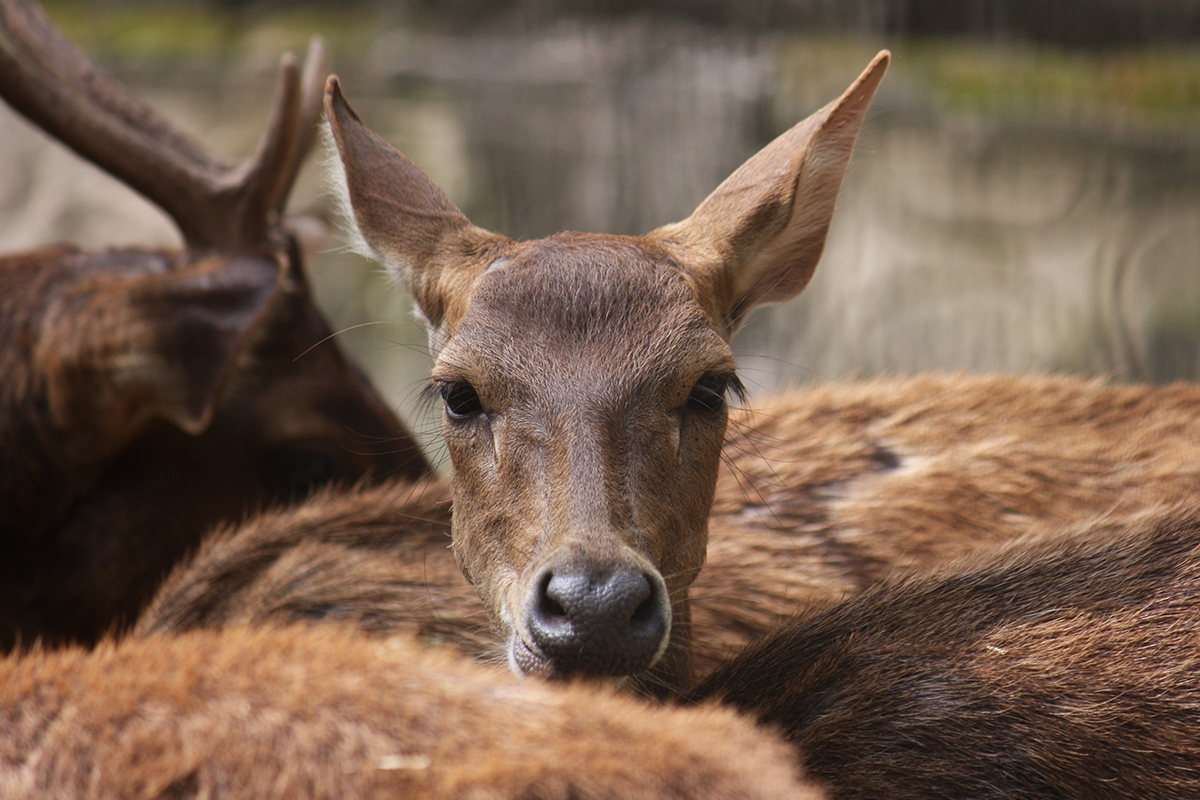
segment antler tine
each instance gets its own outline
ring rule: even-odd
[[[233,227],[226,232],[225,242],[254,243],[267,242],[279,206],[286,195],[279,196],[281,179],[285,177],[294,158],[293,151],[297,148],[302,111],[299,71],[292,54],[282,56],[274,108],[269,123],[254,154],[237,168],[224,175],[210,213],[219,215],[213,225],[220,225],[223,217]]]
[[[192,257],[214,250],[270,243],[274,224],[306,146],[298,71],[291,56],[284,57],[272,120],[253,157],[234,169],[214,159],[92,63],[58,32],[42,10],[28,0],[0,0],[0,32],[5,40],[0,52],[0,94],[19,112],[83,156],[161,207],[178,226]]]
[[[330,59],[323,41],[320,37],[313,37],[306,55],[304,69],[300,79],[300,111],[287,163],[278,170],[275,181],[271,185],[272,190],[266,198],[266,205],[269,214],[281,215],[294,182],[304,160],[311,148],[322,110],[325,78],[330,69]]]

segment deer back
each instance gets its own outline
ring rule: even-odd
[[[133,628],[133,635],[173,634],[196,629],[217,629],[233,625],[323,624],[343,621],[372,636],[412,635],[423,640],[449,645],[474,657],[487,658],[500,646],[477,594],[463,578],[451,554],[449,489],[443,482],[399,480],[347,491],[330,489],[318,492],[301,504],[264,513],[238,525],[228,525],[207,536],[195,555],[177,566],[163,582]]]
[[[790,622],[727,662],[701,684],[696,696],[725,701],[784,731],[802,755],[807,769],[838,798],[1027,798],[1194,797],[1200,789],[1194,766],[1200,753],[1200,679],[1195,668],[1200,658],[1200,511],[1191,501],[1154,508],[1116,522],[1101,520],[1049,535],[1033,535],[921,577],[888,581],[848,601]]]
[[[1192,384],[1153,386],[1067,376],[927,374],[914,377],[832,382],[765,398],[733,413],[710,524],[708,562],[693,593],[694,636],[707,642],[697,652],[699,673],[716,666],[711,654],[732,654],[800,607],[817,606],[855,594],[887,577],[925,569],[1037,529],[1061,530],[1102,515],[1115,520],[1135,517],[1147,508],[1191,498],[1200,486],[1200,388]]]
[[[792,755],[782,742],[726,709],[662,708],[595,688],[551,686],[510,676],[399,637],[385,642],[369,640],[333,625],[320,628],[266,629],[242,628],[103,643],[92,652],[73,648],[0,659],[0,794],[6,798],[191,797],[222,799],[280,797],[317,800],[344,798],[709,798],[820,798],[820,791],[800,780]]]

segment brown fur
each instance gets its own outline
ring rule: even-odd
[[[785,625],[718,669],[698,689],[699,698],[718,698],[784,729],[812,774],[826,782],[834,798],[1092,799],[1140,797],[1173,800],[1200,796],[1200,573],[1200,507],[1192,501],[1113,521],[1080,526],[1071,532],[1026,538],[928,576],[886,582],[856,598]]]
[[[358,368],[341,353],[308,291],[296,242],[279,224],[281,208],[319,108],[320,82],[309,76],[306,101],[293,65],[285,65],[281,105],[256,167],[231,178],[79,54],[30,3],[3,0],[0,93],[36,123],[140,189],[166,159],[207,167],[206,179],[224,180],[219,192],[194,175],[184,201],[179,185],[164,192],[188,241],[182,253],[130,249],[85,253],[63,246],[0,259],[0,596],[0,650],[22,641],[92,640],[138,610],[166,571],[197,544],[209,526],[304,496],[314,485],[400,475],[416,478],[429,468],[412,438]],[[42,68],[88,72],[90,92],[75,94],[79,80],[36,72]],[[135,156],[148,140],[157,144],[154,159]]]
[[[894,573],[925,569],[988,544],[1004,542],[1037,526],[1053,528],[1107,514],[1113,521],[1157,504],[1194,496],[1200,489],[1200,387],[1186,383],[1168,386],[1110,385],[1100,380],[1058,376],[1003,376],[927,375],[918,377],[836,382],[766,399],[734,415],[724,449],[725,467],[718,483],[710,529],[709,560],[693,593],[695,637],[708,640],[698,657],[733,653],[797,608],[826,603],[857,592]],[[702,628],[704,618],[719,620],[712,628]]]
[[[1033,528],[1105,515],[1115,521],[1161,502],[1193,495],[1200,484],[1200,389],[1190,386],[1112,386],[1073,377],[928,377],[843,383],[800,391],[733,413],[710,529],[708,560],[692,588],[693,660],[699,677],[792,614],[847,598],[887,577],[927,569],[983,546],[1010,540]],[[492,656],[501,635],[490,631],[483,607],[460,577],[450,555],[447,489],[433,485],[418,489],[402,484],[319,496],[297,509],[262,516],[232,533],[211,537],[194,560],[175,571],[137,626],[143,633],[240,622],[352,619],[374,634],[411,630],[478,656]]]
[[[882,52],[843,96],[778,138],[722,183],[688,219],[639,237],[568,233],[521,243],[478,229],[414,164],[369,131],[346,102],[335,77],[327,84],[326,113],[338,152],[343,196],[364,251],[388,265],[407,286],[428,322],[435,358],[431,387],[446,401],[444,432],[452,467],[454,547],[460,566],[508,637],[509,662],[519,673],[633,676],[648,688],[687,682],[690,631],[688,591],[705,560],[707,523],[727,418],[726,397],[737,390],[729,339],[753,305],[792,297],[806,285],[820,256],[837,192],[863,117],[889,61]]]
[[[571,798],[819,798],[818,790],[800,783],[792,755],[782,743],[724,708],[661,709],[596,688],[551,686],[525,681],[404,640],[372,641],[332,626],[278,630],[241,628],[102,644],[92,653],[75,648],[0,659],[0,795],[7,799],[112,797],[236,799],[431,798]]]
[[[447,487],[441,483],[401,481],[347,491],[321,491],[302,504],[262,514],[238,526],[229,526],[208,536],[194,557],[174,569],[138,620],[133,634],[143,636],[241,624],[265,625],[347,622],[374,636],[414,635],[428,641],[447,643],[472,656],[484,657],[498,645],[476,592],[464,581],[450,551],[450,510]]]

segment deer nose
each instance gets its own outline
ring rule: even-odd
[[[553,665],[554,675],[626,676],[639,673],[651,667],[660,653],[670,627],[670,608],[662,578],[639,570],[619,568],[593,572],[585,569],[556,570],[548,566],[535,583],[527,603],[526,624],[533,643]]]

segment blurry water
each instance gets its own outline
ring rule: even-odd
[[[1200,352],[1200,143],[1133,144],[1109,137],[959,120],[916,120],[887,113],[873,119],[844,190],[826,254],[811,286],[801,298],[757,317],[739,337],[744,362],[768,387],[813,377],[925,370],[1063,371],[1107,374],[1126,379],[1161,381],[1196,377]]]
[[[736,340],[746,378],[762,391],[809,379],[929,370],[1074,371],[1153,381],[1197,377],[1200,361],[1200,132],[1014,115],[941,114],[901,57],[886,78],[850,168],[824,261],[803,297],[755,317]],[[366,47],[336,54],[345,92],[368,124],[414,158],[478,223],[514,237],[540,236],[565,228],[636,234],[685,216],[723,177],[774,135],[846,88],[876,47],[812,44],[812,70],[785,69],[792,40],[628,21],[597,29],[562,23],[552,29],[439,38],[381,26]],[[172,242],[171,227],[138,198],[38,136],[0,108],[0,249],[9,251],[63,239],[90,245]],[[338,251],[335,238],[310,269],[322,303],[339,327],[380,321],[343,337],[409,419],[426,429],[413,404],[428,365],[422,333],[413,325],[406,298],[363,259]],[[256,49],[202,77],[125,71],[140,93],[218,154],[246,154],[263,126],[278,45],[267,37],[249,37]],[[294,195],[293,209],[322,204],[319,169],[309,166]]]

